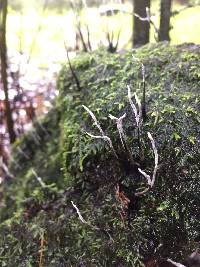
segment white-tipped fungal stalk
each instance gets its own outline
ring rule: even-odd
[[[95,125],[98,129],[100,132],[101,136],[94,135],[90,133],[86,132],[87,135],[93,138],[100,139],[102,139],[107,142],[109,146],[113,152],[116,157],[118,158],[118,157],[112,143],[112,140],[105,134],[100,125],[93,112],[87,107],[83,105],[82,105],[83,107],[89,114],[93,120],[95,124]]]
[[[125,114],[118,118],[110,114],[109,115],[110,119],[115,120],[117,125],[118,133],[119,131],[120,140],[124,149],[125,149],[125,147],[126,138],[123,128],[123,120],[126,116],[126,112]]]
[[[150,139],[152,147],[152,149],[154,153],[154,168],[152,176],[152,179],[150,175],[149,175],[144,171],[139,168],[138,169],[139,172],[146,178],[148,186],[148,190],[146,189],[145,192],[146,194],[147,191],[154,186],[157,172],[158,168],[158,154],[154,139],[153,138],[150,132],[146,133],[148,134],[148,138]],[[135,194],[142,195],[142,192],[138,193]]]
[[[132,99],[130,86],[129,85],[127,86],[128,90],[128,99],[132,109],[134,116],[134,118],[136,122],[137,127],[140,128],[142,121],[142,116],[141,103],[136,93],[134,94],[136,102],[138,106],[138,111],[136,107],[137,106],[133,103]]]

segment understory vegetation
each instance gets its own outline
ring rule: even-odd
[[[33,129],[14,145],[9,174],[4,184],[0,215],[0,265],[8,267],[17,266],[46,266],[50,267],[79,266],[139,267],[153,257],[168,257],[180,261],[193,250],[197,248],[200,240],[199,207],[200,181],[199,177],[200,147],[200,90],[200,47],[196,45],[171,46],[166,43],[147,45],[141,48],[121,54],[110,54],[103,50],[91,53],[83,54],[73,60],[72,66],[80,85],[78,86],[67,64],[63,66],[58,79],[57,86],[60,92],[55,107],[42,120],[35,122]],[[129,102],[127,84],[132,94],[136,93],[139,99],[143,101],[143,77],[141,69],[141,62],[145,67],[146,93],[146,118],[141,127],[139,135],[137,125]],[[139,167],[151,176],[154,169],[154,154],[147,132],[153,136],[159,156],[159,163],[154,186],[147,192],[141,196],[137,194],[147,187],[146,178],[138,171]],[[87,106],[95,115],[104,132],[112,141],[115,153],[110,148],[105,140],[90,137],[86,132],[96,136],[100,134],[91,117],[82,105]],[[126,146],[124,149],[115,122],[109,118],[109,114],[119,118],[125,113],[123,128],[126,138]],[[137,104],[132,96],[132,101]]]

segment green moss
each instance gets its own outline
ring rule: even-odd
[[[26,198],[28,198],[34,194],[34,190],[41,187],[31,170],[34,169],[38,176],[42,178],[43,182],[49,185],[55,183],[59,187],[63,185],[63,177],[60,170],[61,166],[60,161],[61,156],[59,146],[60,146],[59,113],[57,109],[52,109],[46,117],[35,122],[33,127],[21,140],[17,140],[12,149],[12,157],[10,163],[10,171],[13,177],[7,178],[4,190],[5,191],[4,196],[5,208],[3,208],[0,214],[3,219],[9,217],[19,209]]]
[[[17,179],[9,186],[4,202],[9,209],[2,217],[8,220],[1,224],[2,234],[10,233],[10,239],[0,241],[0,260],[10,266],[12,258],[20,266],[34,266],[38,264],[39,243],[42,233],[46,239],[44,256],[45,266],[102,266],[141,266],[143,260],[152,256],[156,248],[159,256],[171,257],[177,260],[197,245],[200,229],[198,219],[199,193],[199,171],[200,153],[199,111],[200,103],[199,90],[200,86],[199,71],[199,62],[200,48],[194,45],[170,46],[164,43],[147,46],[124,54],[112,54],[102,51],[83,55],[73,61],[73,66],[81,86],[81,91],[77,88],[68,66],[64,66],[58,79],[59,96],[57,100],[56,109],[47,116],[45,127],[49,134],[41,134],[38,126],[35,133],[42,139],[40,147],[33,140],[33,135],[29,133],[19,145],[29,156],[28,161],[14,149],[14,161],[22,166],[21,171],[13,163],[11,170]],[[146,187],[146,182],[138,171],[138,166],[132,163],[121,145],[116,126],[108,117],[109,113],[118,117],[126,112],[127,116],[124,122],[124,129],[134,162],[147,172],[153,173],[154,159],[147,133],[151,132],[154,137],[159,154],[159,169],[154,189],[142,198],[135,198],[135,192]],[[139,98],[142,99],[142,82],[141,65],[135,56],[145,65],[147,89],[146,94],[147,120],[143,125],[141,132],[141,143],[139,149],[136,126],[127,97],[127,85],[131,86],[132,93],[136,92]],[[93,111],[105,132],[111,138],[119,159],[117,159],[104,141],[91,139],[84,131],[99,135],[99,133],[82,105],[86,105]],[[78,206],[83,216],[90,224],[98,227],[103,230],[96,231],[81,223],[71,204],[71,199]],[[130,202],[128,208],[122,213],[120,202],[116,200],[117,185]],[[32,166],[48,187],[41,189],[31,171]],[[6,246],[6,242],[14,250],[13,254]],[[18,233],[23,231],[19,239]]]

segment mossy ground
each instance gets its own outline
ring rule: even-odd
[[[200,239],[199,210],[200,181],[199,176],[200,148],[199,144],[200,136],[200,98],[199,94],[200,86],[200,47],[191,44],[174,47],[163,43],[151,45],[123,54],[109,54],[104,51],[82,55],[73,61],[73,66],[81,86],[81,90],[78,89],[67,65],[63,67],[58,80],[59,96],[56,107],[42,123],[47,133],[37,124],[35,128],[39,141],[39,145],[30,133],[15,147],[11,171],[15,177],[5,189],[1,219],[0,261],[2,266],[12,266],[13,261],[19,266],[38,266],[42,261],[44,266],[142,266],[142,262],[152,256],[169,256],[178,260],[195,247]],[[108,118],[109,114],[119,117],[126,112],[127,116],[124,122],[124,128],[133,159],[148,173],[152,173],[154,161],[151,145],[147,137],[147,131],[152,132],[159,154],[159,168],[154,189],[141,198],[135,198],[135,192],[145,187],[145,181],[122,148],[115,123]],[[142,98],[142,85],[141,65],[135,57],[145,65],[147,89],[146,94],[147,119],[142,128],[140,149],[138,145],[136,126],[127,97],[127,84],[131,87],[132,93],[137,92],[138,98]],[[90,139],[84,131],[99,135],[90,118],[81,105],[86,105],[94,112],[106,134],[111,138],[119,159],[117,159],[102,140]],[[123,215],[120,204],[116,197],[116,185],[130,201]],[[81,223],[71,204],[71,200],[77,205],[86,221],[102,230],[95,231],[90,227]],[[42,189],[32,173],[33,167],[47,186]],[[18,145],[28,155],[28,159],[16,149]]]

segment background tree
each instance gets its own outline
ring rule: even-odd
[[[170,28],[170,22],[171,12],[172,0],[161,0],[160,11],[160,20],[159,37],[159,41],[170,41],[170,34],[169,36]]]
[[[133,21],[134,19],[133,40],[133,46],[140,46],[145,44],[149,42],[149,38],[150,24],[147,20],[142,20],[136,16],[134,15]],[[147,17],[146,11],[146,7],[150,9],[150,0],[133,0],[134,8],[134,14],[138,14],[139,16],[143,18]]]
[[[7,71],[7,55],[6,36],[6,27],[7,11],[7,7],[8,3],[7,0],[0,0],[0,50],[1,70],[1,76],[5,98],[5,113],[8,133],[9,133],[10,142],[12,143],[15,141],[16,137],[14,130],[14,126],[12,116],[11,106],[10,106],[8,90]]]

